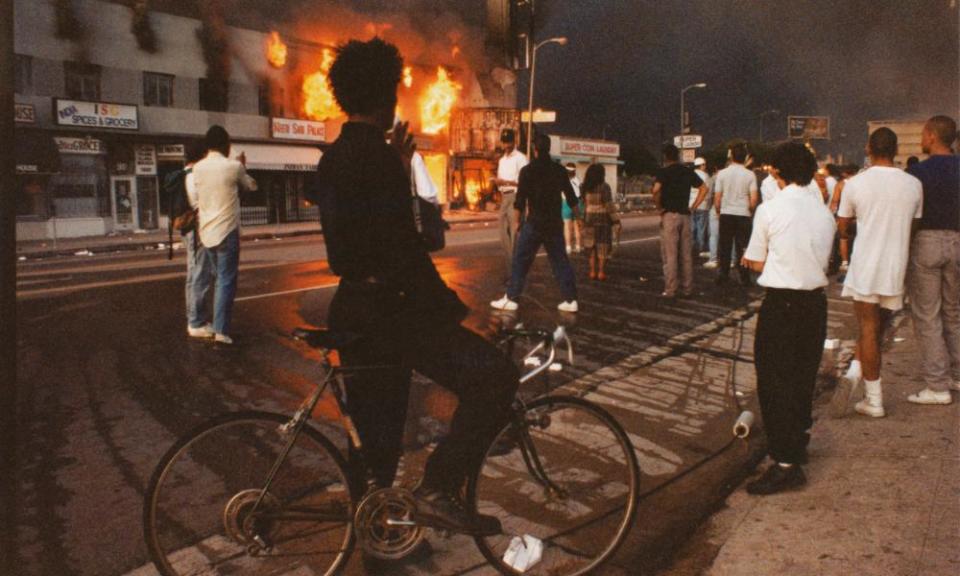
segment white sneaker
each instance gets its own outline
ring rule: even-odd
[[[566,252],[568,255],[572,253],[572,248],[570,246],[566,246]]]
[[[881,418],[885,416],[885,411],[882,405],[877,405],[872,403],[866,398],[854,405],[855,412],[876,418]]]
[[[518,305],[517,302],[513,301],[505,294],[501,299],[495,300],[490,302],[490,306],[495,309],[506,311],[514,311],[518,309]]]
[[[925,388],[917,393],[909,395],[907,399],[909,402],[917,404],[934,405],[946,405],[951,404],[952,400],[951,395],[949,391],[934,391],[928,388]]]
[[[568,312],[573,313],[578,312],[578,304],[576,300],[561,302],[558,306],[558,310],[564,312]]]
[[[215,342],[222,344],[228,345],[232,345],[234,343],[233,339],[229,336],[225,334],[217,333],[215,336]]]
[[[709,261],[703,264],[703,268],[708,269],[715,269],[718,267],[718,263],[715,261]]]
[[[700,252],[699,255],[700,258],[709,258],[710,256],[710,252],[708,251],[703,251],[705,252]]]
[[[208,324],[196,328],[188,326],[187,328],[187,332],[190,337],[197,338],[213,338],[215,334],[210,325]]]

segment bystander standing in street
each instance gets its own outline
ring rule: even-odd
[[[717,256],[719,240],[719,215],[715,209],[716,203],[715,191],[716,177],[719,168],[712,161],[707,164],[706,170],[708,174],[707,187],[708,185],[709,217],[709,255],[708,260],[704,265],[704,269],[714,269],[718,268],[718,260]]]
[[[912,243],[909,280],[910,307],[921,354],[923,375],[926,388],[907,397],[910,402],[921,404],[951,404],[950,389],[960,390],[960,157],[955,154],[952,147],[957,137],[956,120],[946,116],[935,116],[926,123],[921,138],[923,152],[929,155],[928,159],[909,168],[907,172],[921,180],[923,191],[923,215]]]
[[[521,170],[515,206],[517,212],[516,219],[521,223],[507,293],[501,298],[490,303],[493,308],[508,311],[518,309],[517,299],[523,291],[526,277],[541,246],[545,249],[555,277],[559,285],[562,299],[557,309],[564,312],[578,312],[578,306],[574,272],[567,256],[564,245],[560,204],[565,201],[572,210],[577,210],[579,201],[571,185],[565,169],[550,158],[551,143],[548,136],[541,134],[534,139],[535,160]]]
[[[606,281],[606,262],[612,250],[613,238],[613,227],[622,225],[613,200],[611,187],[605,182],[605,170],[602,165],[592,164],[587,170],[582,188],[582,204],[584,208],[584,217],[583,245],[589,256],[589,278]]]
[[[693,251],[691,209],[696,211],[702,203],[707,193],[707,186],[695,171],[679,163],[679,149],[671,143],[663,147],[662,152],[665,164],[658,173],[653,189],[653,197],[657,208],[661,215],[661,249],[664,277],[664,289],[662,296],[669,298],[677,297],[678,283],[681,295],[686,296],[693,294]],[[692,204],[689,202],[690,191],[693,187],[699,191]],[[678,282],[678,268],[681,277]]]
[[[194,182],[198,199],[199,233],[201,242],[208,252],[216,278],[214,297],[214,311],[213,328],[216,342],[224,344],[233,344],[230,332],[233,305],[237,287],[240,246],[240,191],[255,191],[258,185],[246,172],[244,155],[239,160],[229,159],[231,148],[230,136],[222,126],[214,125],[207,131],[206,138],[207,156],[193,167]]]
[[[759,313],[755,343],[757,389],[772,463],[761,477],[747,485],[748,493],[760,495],[771,494],[803,485],[806,481],[801,465],[806,463],[812,416],[813,395],[826,332],[827,304],[824,288],[830,283],[826,275],[836,227],[833,217],[822,201],[809,193],[808,187],[817,166],[812,153],[799,143],[785,143],[776,150],[774,163],[779,192],[775,200],[762,203],[757,210],[750,242],[741,264],[759,273],[758,283],[767,290]]]
[[[729,150],[730,164],[716,175],[714,207],[719,217],[719,233],[718,254],[719,266],[717,284],[725,284],[729,278],[731,263],[731,247],[735,248],[737,261],[741,258],[749,240],[751,229],[751,215],[759,201],[757,178],[751,170],[744,166],[747,155],[747,148],[745,144],[733,144]],[[750,285],[750,272],[740,267],[739,272],[742,286]]]
[[[507,275],[511,272],[516,240],[515,235],[519,228],[519,223],[516,219],[515,203],[520,171],[528,162],[526,155],[516,149],[516,133],[511,129],[504,129],[501,135],[501,142],[503,146],[503,153],[498,162],[497,174],[494,183],[498,188],[501,195],[501,201],[499,213],[499,227],[501,244],[505,254]]]
[[[186,311],[189,336],[197,338],[214,338],[215,334],[211,324],[211,315],[207,300],[209,289],[213,279],[212,262],[206,249],[199,239],[198,229],[195,227],[182,235],[182,241],[186,249],[186,257],[187,261],[185,287]],[[200,142],[192,141],[185,148],[184,184],[191,209],[197,210],[199,206],[193,171],[193,166],[205,156],[206,150]]]
[[[904,284],[909,254],[911,227],[922,215],[922,187],[920,181],[896,167],[893,160],[897,152],[897,137],[893,131],[886,127],[875,130],[869,137],[868,151],[872,167],[845,182],[838,214],[840,234],[847,237],[850,224],[856,219],[858,236],[845,280],[842,295],[853,299],[859,327],[855,358],[836,392],[838,405],[846,406],[862,377],[865,385],[865,397],[855,405],[856,412],[873,417],[883,417],[885,413],[882,398],[880,342],[886,320],[890,314],[903,308]]]
[[[577,218],[577,213],[567,204],[563,203],[561,208],[564,228],[564,237],[567,254],[581,252],[584,245],[582,237],[582,218],[584,206],[584,200],[581,189],[581,184],[576,172],[576,168],[575,164],[571,162],[566,164],[566,169],[571,184],[578,199],[580,199],[580,214],[581,218]]]
[[[692,215],[693,241],[694,253],[701,257],[709,257],[709,212],[711,205],[711,190],[708,182],[709,177],[706,171],[706,161],[702,156],[694,159],[694,171],[701,180],[707,187],[707,195],[695,210],[694,204],[700,193],[700,187],[694,187],[690,188],[689,204]]]

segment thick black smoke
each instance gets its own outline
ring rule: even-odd
[[[224,17],[224,0],[205,0],[199,3],[199,7],[202,24],[201,28],[197,30],[197,34],[206,64],[209,96],[212,100],[226,104],[229,96],[229,82],[231,74],[231,48],[229,32]]]

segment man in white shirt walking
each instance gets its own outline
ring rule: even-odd
[[[223,127],[215,125],[208,130],[206,137],[207,156],[193,167],[193,174],[199,205],[199,233],[200,241],[209,253],[216,276],[213,330],[217,342],[232,345],[233,341],[229,334],[233,304],[236,292],[239,261],[240,191],[252,191],[257,189],[256,182],[246,173],[243,156],[240,160],[229,159],[231,144],[229,135]]]
[[[501,142],[504,148],[504,152],[498,163],[497,175],[494,182],[501,194],[501,202],[499,214],[499,222],[501,243],[505,253],[508,275],[511,271],[516,237],[519,226],[518,218],[514,206],[519,179],[521,169],[528,164],[528,159],[523,153],[516,149],[516,133],[511,129],[505,129],[501,135]]]
[[[758,283],[767,289],[759,314],[755,342],[755,356],[758,394],[764,423],[767,433],[769,454],[774,461],[759,479],[746,485],[748,493],[760,495],[771,494],[803,485],[806,481],[801,465],[806,462],[812,416],[812,399],[826,332],[827,303],[823,288],[829,284],[826,274],[836,227],[832,214],[807,188],[817,166],[811,152],[800,143],[785,143],[776,150],[774,162],[780,191],[775,200],[761,204],[756,213],[750,243],[740,264],[759,273]]]
[[[731,248],[735,246],[737,259],[741,258],[751,234],[751,214],[759,202],[757,182],[754,173],[744,166],[748,151],[746,145],[741,143],[730,146],[730,164],[716,175],[714,199],[714,207],[719,217],[719,231],[718,254],[719,264],[717,284],[725,284],[729,278],[731,263]],[[750,284],[750,275],[746,269],[739,268],[741,284],[746,286]]]
[[[862,376],[865,384],[865,398],[855,406],[856,412],[873,417],[883,417],[885,413],[882,401],[880,342],[885,319],[889,314],[902,308],[912,226],[922,215],[922,186],[919,180],[896,167],[893,162],[897,151],[897,135],[889,128],[880,128],[869,135],[868,148],[871,168],[848,180],[844,187],[838,213],[841,237],[848,238],[851,224],[856,219],[857,238],[844,284],[842,295],[853,299],[860,328],[855,357],[837,392],[836,405],[845,407]]]

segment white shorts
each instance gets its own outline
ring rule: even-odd
[[[868,303],[877,304],[882,308],[893,311],[897,311],[903,309],[904,294],[892,296],[871,294],[873,295],[864,295],[857,292],[848,286],[844,285],[842,292],[842,297],[849,297],[856,301]]]

